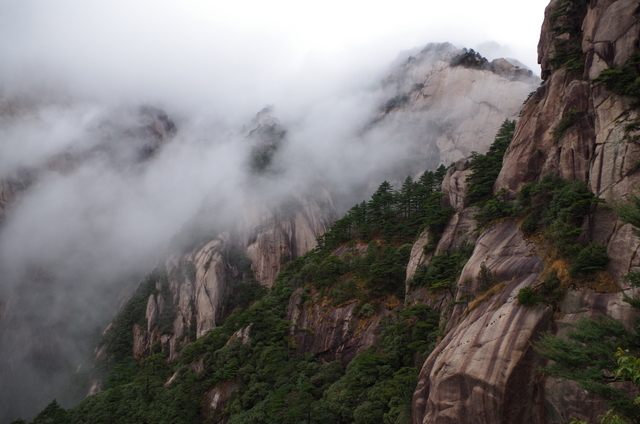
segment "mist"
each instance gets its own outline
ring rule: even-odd
[[[30,417],[56,397],[66,407],[85,395],[79,383],[91,367],[91,352],[104,328],[133,289],[175,247],[172,243],[194,217],[205,212],[218,229],[233,227],[247,201],[273,204],[321,188],[331,191],[338,214],[368,197],[384,179],[395,180],[439,165],[441,158],[416,149],[415,137],[384,126],[365,131],[394,92],[380,83],[392,69],[430,41],[450,41],[462,47],[485,48],[487,58],[512,55],[536,70],[534,46],[511,36],[496,37],[490,20],[485,30],[470,24],[482,11],[469,4],[471,18],[454,15],[443,6],[431,6],[430,13],[415,13],[419,5],[405,2],[392,12],[368,5],[327,3],[309,10],[297,3],[221,5],[211,6],[199,1],[177,2],[74,1],[0,0],[0,180],[2,187],[0,226],[0,422]],[[254,120],[258,113],[287,131],[277,151],[270,172],[259,176],[250,166],[251,153],[257,142],[248,135],[262,122]],[[507,32],[518,14],[499,20]],[[539,23],[546,0],[536,5]],[[448,28],[438,23],[448,16]],[[504,44],[512,37],[515,45]]]

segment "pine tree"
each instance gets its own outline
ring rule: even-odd
[[[492,198],[493,194],[493,187],[501,169],[502,165],[502,161],[506,150],[512,140],[516,122],[506,119],[503,123],[487,153],[483,155],[473,151],[471,155],[472,160],[471,169],[472,171],[466,180],[469,184],[465,201],[467,206],[482,203]]]
[[[69,421],[67,411],[60,406],[55,399],[36,416],[32,424],[69,424]]]

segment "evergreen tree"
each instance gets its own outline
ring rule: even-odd
[[[67,411],[60,406],[55,399],[37,415],[32,424],[69,424],[69,420],[68,418]]]
[[[393,188],[389,182],[384,181],[379,187],[373,195],[368,205],[371,214],[372,220],[375,226],[382,227],[389,223],[389,220],[393,218],[394,214],[393,208],[395,201],[395,195]]]
[[[399,202],[399,206],[403,219],[410,219],[412,214],[415,210],[414,199],[415,195],[416,185],[413,180],[412,176],[407,176],[401,188],[400,193]]]
[[[493,187],[502,167],[502,161],[506,150],[512,140],[516,122],[506,119],[503,123],[487,153],[483,155],[476,152],[472,152],[471,157],[472,157],[471,172],[466,181],[469,183],[465,202],[467,206],[484,202],[492,198],[493,194]]]
[[[441,187],[448,168],[441,164],[436,170],[433,175],[434,180],[433,184],[434,188],[432,191],[441,190]]]

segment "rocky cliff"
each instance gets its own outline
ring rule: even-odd
[[[627,64],[635,47],[637,1],[584,1],[555,0],[548,6],[540,44],[543,84],[528,70],[502,58],[490,62],[476,52],[435,43],[403,59],[382,82],[383,101],[359,136],[385,140],[412,158],[390,170],[390,180],[453,162],[453,166],[416,184],[409,178],[398,192],[380,189],[362,208],[377,228],[350,221],[334,246],[322,236],[337,217],[334,194],[320,175],[308,191],[295,190],[277,179],[285,173],[279,156],[288,144],[288,130],[265,108],[242,136],[249,145],[243,192],[233,217],[217,220],[220,208],[205,206],[186,225],[159,262],[159,266],[125,306],[96,351],[98,358],[129,365],[114,348],[130,349],[136,368],[131,381],[110,381],[107,396],[124,389],[165,408],[174,404],[149,395],[149,380],[155,378],[155,390],[165,389],[203,418],[226,423],[231,414],[245,414],[246,422],[288,417],[338,417],[343,422],[486,423],[521,422],[564,423],[574,417],[594,421],[608,406],[570,380],[545,376],[538,369],[547,362],[533,347],[546,331],[564,333],[583,316],[609,315],[631,326],[633,311],[623,298],[630,285],[621,277],[640,265],[636,253],[640,244],[630,225],[617,220],[614,211],[592,206],[585,220],[580,241],[602,243],[613,260],[593,281],[576,283],[569,275],[569,265],[555,253],[543,235],[523,233],[520,220],[509,217],[480,222],[481,207],[465,205],[474,152],[486,152],[504,120],[520,117],[494,188],[495,202],[514,199],[522,186],[552,173],[569,180],[588,180],[592,192],[610,202],[623,200],[637,183],[637,108],[632,97],[616,94],[608,84],[593,81],[604,70]],[[424,188],[436,214],[401,236],[395,233],[385,206]],[[526,307],[516,299],[523,288],[537,288],[554,272],[566,293],[559,301]],[[15,177],[1,187],[0,207],[10,204],[28,180]],[[157,114],[145,128],[162,141],[174,130],[166,118]],[[416,208],[409,200],[394,211],[407,222]],[[84,413],[106,397],[89,397],[78,411]],[[281,182],[287,195],[267,196]],[[143,146],[143,154],[152,155],[159,146]],[[415,387],[412,371],[417,360],[420,371]],[[432,286],[415,281],[421,278],[437,280]],[[181,395],[199,393],[187,403]],[[620,13],[626,14],[622,24],[615,24]],[[367,163],[353,171],[367,170]]]
[[[606,270],[611,286],[571,286],[556,309],[549,306],[526,307],[518,304],[516,296],[520,288],[538,286],[551,269],[561,270],[547,254],[548,247],[536,240],[525,237],[512,220],[494,224],[482,231],[473,254],[459,277],[457,301],[470,292],[480,299],[477,284],[482,264],[493,271],[498,282],[496,292],[466,306],[458,305],[454,308],[443,339],[423,365],[413,402],[413,423],[498,423],[507,422],[566,423],[573,417],[593,422],[609,408],[571,381],[546,377],[537,370],[545,361],[532,347],[542,333],[564,329],[576,323],[580,317],[611,316],[630,325],[635,313],[622,297],[631,288],[621,277],[637,267],[638,238],[632,235],[631,226],[619,221],[609,210],[594,209],[582,237],[589,241],[603,243],[612,259]],[[638,1],[594,1],[588,2],[553,0],[547,8],[539,48],[539,56],[544,82],[524,106],[494,190],[506,189],[512,197],[526,183],[539,181],[542,176],[555,173],[564,178],[588,180],[592,191],[611,204],[625,201],[635,190],[640,178],[635,165],[639,152],[633,136],[638,115],[636,99],[617,94],[606,84],[596,81],[601,72],[628,64],[640,32],[637,16]],[[444,187],[456,208],[460,208],[458,183],[455,188]],[[464,174],[462,165],[451,171],[450,181]]]
[[[374,129],[382,128],[382,135],[404,149],[415,152],[415,157],[421,160],[417,170],[432,169],[443,163],[448,164],[469,156],[472,151],[484,152],[492,142],[495,134],[504,120],[517,118],[524,98],[538,87],[540,81],[530,70],[514,61],[515,65],[505,59],[497,59],[491,62],[472,50],[459,49],[447,43],[439,44],[434,43],[406,58],[383,80],[382,87],[388,100],[369,128]]]
[[[528,70],[501,59],[489,62],[477,53],[459,49],[449,44],[432,44],[402,62],[381,83],[387,99],[364,132],[364,136],[387,137],[401,149],[416,149],[420,152],[405,164],[406,169],[424,169],[425,161],[431,166],[466,156],[473,150],[485,151],[491,142],[496,130],[505,119],[516,117],[527,94],[538,87],[539,80]],[[292,196],[280,205],[253,199],[247,200],[238,215],[230,237],[233,243],[250,260],[256,281],[269,288],[285,263],[302,255],[316,246],[316,238],[324,233],[335,218],[334,200],[320,180],[312,192]],[[176,257],[165,265],[171,277],[178,263],[192,263],[195,267],[195,281],[170,279],[172,295],[167,307],[176,309],[177,313],[172,335],[164,338],[153,326],[137,333],[137,346],[145,346],[147,354],[154,343],[170,346],[170,358],[176,359],[178,350],[174,340],[194,341],[185,337],[190,324],[197,327],[196,338],[210,330],[224,313],[224,301],[229,292],[224,275],[234,268],[225,261],[224,255],[211,259],[212,248],[209,243],[180,258]],[[302,351],[322,355],[328,359],[340,359],[346,363],[376,340],[374,332],[385,313],[372,320],[359,321],[355,304],[327,309],[316,304],[313,311],[297,308],[295,297],[290,307],[290,318],[297,327],[314,329],[313,334],[297,335]],[[250,164],[256,175],[278,175],[278,152],[287,142],[287,131],[274,116],[272,108],[266,108],[256,116],[246,138],[253,143]],[[465,181],[456,174],[456,180],[448,176],[445,185],[463,186]],[[151,297],[146,321],[154,323],[154,301]],[[451,193],[453,205],[462,202]],[[464,168],[466,162],[462,160],[458,166]],[[392,305],[380,310],[394,310]],[[470,58],[481,62],[464,62]],[[199,256],[204,257],[200,262],[193,259]]]

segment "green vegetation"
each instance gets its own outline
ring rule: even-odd
[[[168,278],[162,270],[156,270],[142,283],[105,336],[109,358],[106,388],[66,411],[54,401],[41,414],[41,422],[72,424],[89,423],[171,423],[218,422],[223,418],[231,424],[260,423],[411,423],[411,398],[416,385],[418,368],[436,344],[441,316],[428,305],[401,306],[407,262],[416,237],[427,227],[432,235],[424,251],[433,252],[453,210],[442,205],[440,188],[447,168],[443,167],[423,174],[417,182],[408,176],[398,192],[387,182],[383,182],[369,200],[355,206],[318,240],[318,248],[286,264],[269,291],[255,282],[248,258],[238,249],[231,247],[222,253],[231,270],[226,284],[232,289],[225,308],[227,315],[220,325],[197,340],[192,332],[177,361],[169,362],[165,354],[154,348],[143,361],[132,358],[134,324],[145,326],[145,308],[149,295],[163,296],[169,305]],[[596,200],[584,181],[567,181],[551,175],[521,188],[516,205],[500,200],[501,194],[493,195],[493,187],[516,123],[505,121],[487,155],[475,155],[469,180],[471,197],[467,203],[481,206],[480,220],[485,224],[497,218],[517,214],[522,220],[522,229],[527,235],[540,234],[550,241],[556,251],[571,263],[571,273],[582,278],[604,267],[609,259],[603,246],[585,243],[580,237],[583,220]],[[634,419],[638,412],[634,402],[606,383],[617,364],[610,358],[616,346],[640,352],[640,338],[613,319],[605,318],[579,323],[576,330],[568,332],[569,342],[548,334],[537,345],[538,352],[556,362],[543,370],[551,375],[574,379],[591,392],[603,395],[617,410]],[[356,304],[356,321],[366,323],[385,307],[389,308],[377,331],[380,343],[370,346],[346,365],[338,361],[323,363],[310,354],[301,353],[295,337],[310,330],[293,327],[287,319],[287,308],[294,292],[299,293],[299,304],[327,309],[346,304]],[[433,257],[428,266],[419,267],[409,284],[427,288],[430,295],[455,294],[455,283],[475,246],[463,243],[454,251],[443,251]],[[558,274],[551,273],[538,287],[521,289],[517,301],[526,306],[559,300],[562,295]],[[204,394],[216,388],[231,394],[223,408],[206,413]],[[499,281],[483,262],[476,278],[479,293],[490,291]],[[162,332],[169,335],[174,315],[169,311],[159,324]],[[184,265],[183,277],[196,279],[193,264]],[[249,342],[234,336],[240,329],[250,333]],[[627,276],[640,285],[640,273]],[[633,221],[637,211],[629,210],[627,216]]]
[[[465,201],[466,206],[476,205],[481,208],[480,212],[474,216],[480,228],[497,219],[513,216],[513,203],[504,200],[504,189],[494,195],[493,188],[502,167],[504,155],[513,138],[516,121],[511,121],[507,119],[503,123],[487,153],[483,155],[472,151],[471,172],[466,180],[469,184]]]
[[[241,249],[234,245],[226,249],[223,253],[227,266],[234,271],[225,273],[225,280],[226,286],[231,290],[231,294],[227,302],[226,309],[231,312],[237,308],[245,309],[254,301],[264,296],[267,292],[267,288],[257,282],[254,277],[254,273],[251,267],[251,260],[247,257]],[[189,339],[195,341],[195,337]]]
[[[435,172],[427,171],[415,182],[410,176],[405,179],[400,191],[395,191],[387,181],[383,182],[372,196],[370,201],[358,204],[351,208],[344,217],[333,224],[330,231],[319,238],[319,246],[317,250],[322,253],[329,253],[339,246],[352,240],[358,240],[365,243],[378,238],[386,243],[400,244],[411,243],[425,226],[430,229],[434,240],[439,238],[453,212],[452,208],[442,206],[441,198],[443,194],[439,191],[446,172],[445,166],[440,166]]]
[[[616,205],[615,209],[620,219],[631,224],[632,225],[637,228],[640,228],[640,197],[634,195],[630,195],[628,203]]]
[[[480,265],[480,269],[476,277],[477,284],[477,288],[479,293],[483,293],[487,291],[498,283],[497,279],[493,272],[488,268],[484,262]]]
[[[356,356],[345,369],[339,362],[321,364],[310,354],[297,354],[289,333],[290,323],[285,320],[287,304],[293,288],[290,276],[298,273],[300,266],[294,260],[280,276],[271,293],[264,295],[245,309],[236,309],[223,324],[183,349],[181,359],[176,363],[167,363],[164,355],[157,354],[135,364],[127,375],[101,393],[91,396],[66,412],[54,402],[38,417],[56,416],[58,421],[33,421],[70,424],[132,423],[148,422],[174,424],[199,422],[203,419],[200,399],[203,393],[225,383],[233,384],[236,389],[223,412],[208,418],[214,423],[222,416],[229,417],[229,423],[327,423],[369,423],[374,418],[384,423],[410,422],[410,404],[417,377],[417,366],[434,346],[440,317],[430,307],[423,305],[405,309],[386,319],[381,335],[381,344],[369,347],[366,352]],[[250,326],[251,341],[247,345],[230,337],[238,330]],[[174,372],[179,376],[165,388],[164,384]],[[202,363],[202,371],[194,372],[194,363]]]
[[[486,202],[493,199],[493,187],[502,167],[502,163],[505,152],[513,138],[516,121],[506,120],[504,121],[486,155],[472,152],[471,174],[466,178],[469,184],[465,201],[467,206],[474,205],[482,205]]]
[[[459,276],[464,266],[472,254],[474,246],[463,243],[455,253],[447,250],[434,257],[427,266],[419,266],[409,284],[413,286],[419,286],[428,288],[430,293],[442,293],[447,291],[454,297],[455,283]]]
[[[483,65],[488,64],[488,60],[479,53],[473,49],[469,49],[463,48],[463,52],[460,54],[452,58],[450,62],[451,66],[460,66],[476,68],[481,68]]]
[[[615,371],[614,375],[616,379],[629,380],[636,386],[640,386],[640,359],[629,354],[629,350],[624,350],[618,347],[616,354],[617,358],[617,368]],[[629,424],[628,420],[622,416],[616,413],[616,409],[612,408],[603,415],[598,416],[601,424]],[[587,424],[586,422],[575,419],[570,423],[581,424]],[[634,401],[635,406],[640,404],[640,397],[636,397]]]
[[[534,306],[544,302],[553,305],[562,300],[564,293],[557,271],[553,271],[544,278],[542,283],[534,287],[525,287],[520,289],[517,297],[520,304],[524,306]]]
[[[572,265],[571,271],[574,276],[583,276],[605,268],[610,260],[603,245],[585,244],[579,237],[582,232],[582,224],[593,203],[602,202],[589,191],[586,181],[578,180],[565,180],[553,174],[548,174],[538,183],[529,183],[524,185],[518,195],[518,202],[516,208],[518,215],[523,218],[521,228],[524,234],[530,236],[539,231],[550,241],[557,252]]]
[[[439,190],[447,170],[443,165],[434,172],[426,171],[417,182],[410,177],[406,178],[399,193],[387,182],[383,182],[368,202],[363,202],[350,209],[345,217],[335,222],[329,231],[318,239],[318,247],[313,251],[294,261],[280,279],[295,287],[307,285],[319,290],[320,297],[328,297],[335,306],[356,298],[362,305],[381,296],[394,295],[400,298],[404,297],[404,284],[406,268],[413,242],[425,227],[430,230],[430,238],[426,250],[433,250],[453,211],[451,207],[443,207],[441,203],[442,194]],[[333,254],[334,250],[343,245],[348,251],[341,258]],[[359,253],[358,246],[363,246],[367,242],[366,253]]]
[[[478,214],[474,215],[474,219],[478,222],[478,226],[481,228],[486,226],[493,221],[503,218],[514,216],[514,206],[512,202],[507,201],[502,198],[505,190],[501,190],[501,192],[497,193],[495,197],[481,204],[481,209]]]
[[[519,290],[517,297],[519,303],[524,306],[531,307],[539,304],[544,302],[545,298],[537,294],[535,290],[531,287],[524,287]]]
[[[132,297],[117,316],[103,337],[103,343],[107,349],[108,360],[106,364],[102,364],[102,372],[109,375],[105,387],[116,387],[129,381],[132,375],[136,373],[137,364],[133,356],[133,335],[131,329],[136,324],[144,328],[147,326],[145,315],[148,298],[152,295],[164,295],[168,301],[168,279],[164,270],[156,269],[140,285]],[[172,324],[174,313],[171,303],[167,301],[165,310],[170,311],[160,315],[162,319],[160,323],[161,332],[173,333]],[[157,286],[161,286],[161,290],[157,290]]]
[[[193,328],[177,362],[169,362],[158,346],[143,361],[132,358],[134,324],[146,327],[145,316],[146,304],[150,295],[165,297],[165,304],[170,305],[167,274],[159,269],[150,274],[116,318],[104,339],[109,359],[104,370],[108,377],[105,389],[66,411],[54,402],[41,415],[45,418],[55,415],[57,421],[36,421],[70,424],[135,423],[148,422],[174,424],[217,421],[224,417],[230,423],[369,423],[375,421],[387,423],[409,423],[411,399],[415,387],[419,366],[433,347],[438,336],[439,315],[428,306],[396,307],[379,327],[380,344],[371,346],[345,367],[339,362],[319,363],[315,356],[298,353],[285,312],[294,290],[302,289],[301,303],[313,301],[335,306],[345,302],[358,302],[358,319],[369,320],[387,300],[396,305],[403,295],[406,267],[414,240],[425,227],[430,229],[434,247],[453,210],[441,206],[440,186],[447,170],[443,166],[434,172],[425,172],[417,182],[408,176],[399,192],[385,181],[368,201],[355,206],[320,239],[317,249],[288,263],[270,291],[255,282],[249,261],[239,249],[231,247],[222,252],[229,269],[226,284],[232,290],[225,307],[229,314],[221,325],[197,340]],[[225,387],[233,393],[225,408],[205,415],[202,395],[216,387]],[[172,307],[158,317],[162,333],[171,334],[175,317]],[[183,267],[181,277],[195,280],[196,269],[192,262]],[[250,343],[234,338],[233,334],[242,329],[250,331]],[[337,248],[347,250],[339,256],[334,254]],[[442,260],[442,270],[452,263]]]
[[[567,378],[576,381],[587,391],[599,395],[610,405],[629,419],[636,420],[640,419],[640,407],[628,396],[621,390],[611,385],[611,375],[617,370],[617,365],[615,353],[617,348],[640,352],[640,339],[637,332],[637,324],[633,332],[626,329],[622,323],[612,318],[602,316],[597,319],[582,319],[577,323],[576,328],[567,332],[568,341],[547,333],[536,345],[536,349],[544,356],[555,362],[543,368],[543,372],[555,377]]]
[[[619,95],[623,95],[632,97],[635,106],[640,105],[640,52],[636,51],[629,58],[626,63],[615,68],[602,71],[598,77],[592,81],[594,85],[602,84],[608,89]]]
[[[32,422],[32,424],[60,424],[68,422],[68,414],[63,408],[59,406],[55,398],[51,403],[44,408],[35,418]]]
[[[596,243],[591,243],[581,249],[577,256],[572,262],[572,266],[570,271],[572,275],[579,275],[590,274],[596,271],[604,270],[609,262],[610,258],[606,250],[606,246]]]
[[[582,118],[586,116],[586,111],[582,110],[569,110],[564,113],[562,118],[558,125],[554,128],[553,132],[555,141],[557,142],[561,139],[568,129],[572,128],[575,124],[579,122]]]
[[[566,332],[566,339],[550,334],[545,335],[535,346],[536,351],[555,362],[542,369],[548,375],[575,380],[587,391],[601,396],[613,408],[599,418],[602,424],[616,424],[640,421],[640,400],[631,398],[626,392],[611,384],[613,375],[616,379],[630,379],[634,385],[638,386],[640,382],[640,360],[636,359],[640,352],[640,320],[635,320],[631,331],[627,329],[623,323],[610,317],[602,316],[593,319],[582,318],[573,329]],[[573,266],[588,272],[593,268],[602,268],[608,260],[604,246],[589,244],[581,250]],[[640,222],[640,200],[632,195],[630,203],[615,207],[621,219],[637,227]],[[640,287],[640,272],[633,271],[623,277],[632,287]],[[640,309],[640,298],[625,296],[624,298],[634,309]],[[559,284],[551,281],[551,277],[544,284],[548,290],[556,291]],[[573,424],[587,424],[574,418]]]
[[[553,56],[550,60],[553,70],[564,68],[569,72],[577,76],[581,76],[584,70],[585,56],[582,50],[582,23],[586,14],[589,3],[589,0],[562,0],[558,4],[551,16],[552,33],[554,37],[554,47]]]

